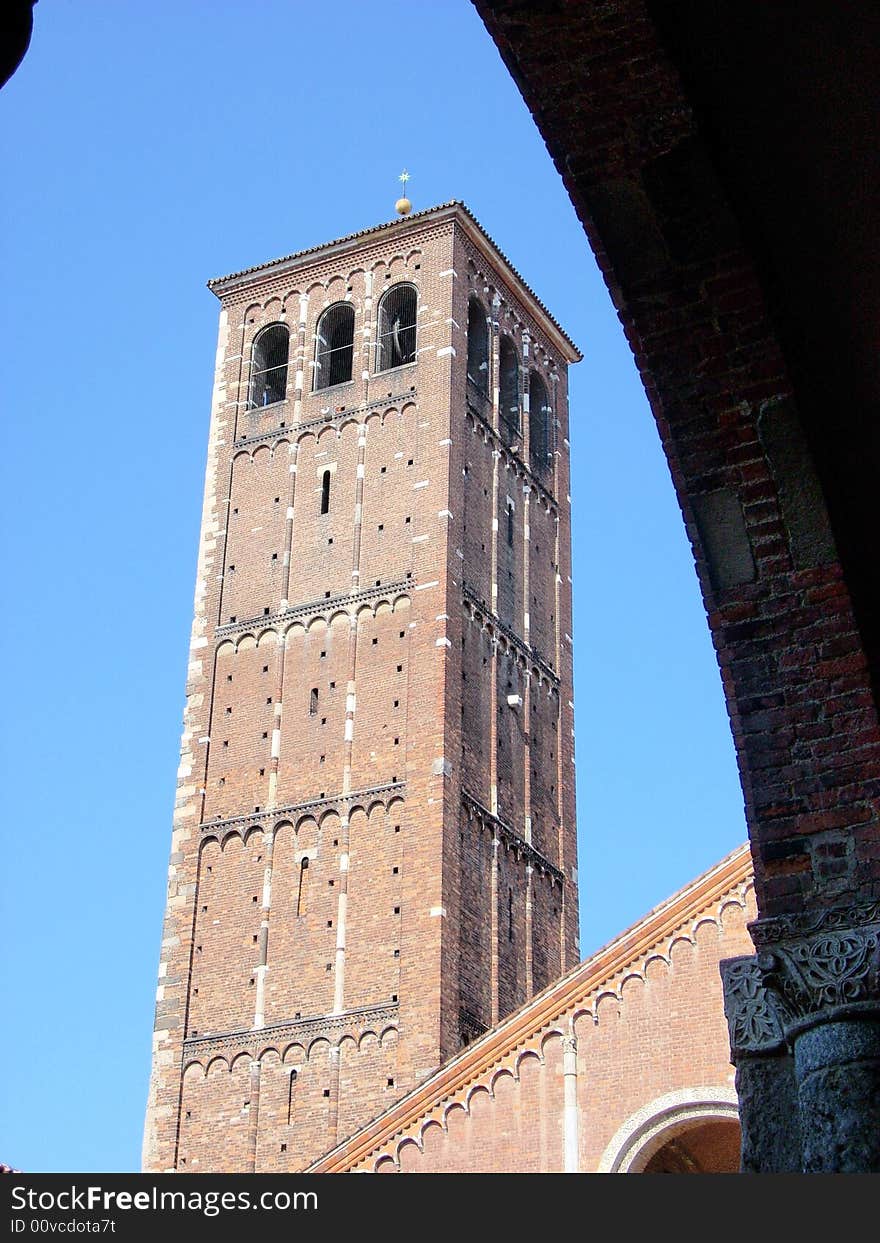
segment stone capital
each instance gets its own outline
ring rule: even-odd
[[[752,955],[723,960],[720,965],[723,987],[724,1009],[728,1024],[732,1061],[736,1064],[744,1057],[773,1056],[785,1052],[787,1044],[785,1030],[786,1011],[782,999],[773,989],[766,986],[757,958]]]
[[[763,991],[774,996],[773,1006],[782,1022],[787,1040],[816,1024],[871,1014],[880,1015],[880,901],[795,915],[758,920],[749,926],[757,954],[753,962]],[[738,992],[743,993],[750,986],[740,983]],[[750,973],[741,971],[744,980]]]

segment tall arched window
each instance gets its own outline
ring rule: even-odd
[[[259,333],[253,342],[249,404],[251,408],[266,406],[284,400],[286,391],[289,342],[289,331],[286,325],[277,323],[268,326]]]
[[[393,286],[385,293],[379,305],[376,371],[383,371],[416,361],[416,334],[417,294],[414,285],[401,283]]]
[[[546,468],[549,462],[551,453],[551,427],[552,413],[549,402],[546,385],[541,377],[534,370],[529,377],[529,412],[530,458],[533,469],[542,470]]]
[[[518,436],[520,429],[519,364],[516,350],[509,337],[503,336],[500,343],[499,362],[499,408],[501,436],[509,445]]]
[[[471,297],[468,303],[467,344],[467,378],[483,395],[488,392],[489,343],[487,319],[485,310],[477,298]]]
[[[314,389],[318,390],[349,381],[352,377],[354,346],[354,330],[355,312],[351,303],[341,302],[327,308],[320,317],[317,327],[316,361]]]

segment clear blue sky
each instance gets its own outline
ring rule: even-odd
[[[340,0],[331,6],[287,0],[40,0],[30,51],[0,96],[4,191],[2,237],[4,615],[7,621],[2,748],[6,831],[2,892],[4,947],[0,1159],[28,1171],[121,1171],[138,1169],[194,580],[218,308],[205,280],[390,219],[403,165],[416,210],[456,197],[464,200],[585,352],[571,384],[578,801],[583,955],[596,949],[746,838],[730,731],[690,550],[656,431],[623,333],[576,217],[530,116],[469,0]]]

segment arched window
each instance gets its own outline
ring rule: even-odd
[[[253,342],[249,404],[251,408],[262,407],[284,400],[286,392],[289,343],[289,331],[286,325],[278,323],[268,326],[259,333]]]
[[[551,455],[551,437],[552,413],[549,402],[546,385],[541,377],[534,370],[529,377],[529,414],[530,458],[533,469],[542,470],[548,466]]]
[[[330,470],[325,470],[322,475],[320,513],[323,515],[329,513],[330,501],[331,474]]]
[[[501,436],[509,445],[518,436],[520,428],[519,367],[517,352],[509,337],[503,336],[500,343],[499,366],[499,408]]]
[[[383,371],[416,361],[416,332],[417,294],[414,286],[402,283],[393,286],[385,293],[379,305],[376,371]]]
[[[487,394],[488,390],[489,345],[488,328],[485,310],[477,298],[471,297],[468,303],[467,344],[467,378],[482,394]]]
[[[314,388],[318,390],[349,381],[352,377],[354,346],[354,329],[355,313],[351,303],[341,302],[327,308],[320,317],[317,327],[316,362]]]

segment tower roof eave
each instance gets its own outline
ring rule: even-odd
[[[206,285],[220,300],[225,294],[256,284],[270,274],[292,271],[305,266],[319,257],[327,257],[348,252],[368,238],[379,240],[381,235],[417,230],[430,218],[456,218],[474,242],[487,253],[498,269],[524,296],[531,310],[568,363],[574,363],[583,359],[583,354],[465,204],[459,200],[451,200],[402,218],[397,218],[289,255],[209,280]]]

